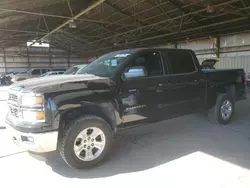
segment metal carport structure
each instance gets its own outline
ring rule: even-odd
[[[248,31],[250,28],[250,22],[249,18],[250,12],[250,2],[245,0],[140,0],[103,0],[93,1],[71,0],[23,0],[13,1],[9,0],[0,3],[0,34],[1,32],[0,42],[2,48],[26,44],[28,40],[43,41],[48,41],[52,46],[77,53],[84,56],[95,56],[115,49],[151,46],[182,41],[202,38],[210,36],[216,37],[225,34]],[[25,55],[26,52],[21,50],[20,54]]]

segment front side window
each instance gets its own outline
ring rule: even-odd
[[[159,76],[163,75],[163,69],[160,54],[159,52],[147,52],[142,54],[134,60],[132,65],[131,65],[129,70],[127,71],[131,71],[131,67],[133,70],[131,73],[134,73],[132,72],[137,70],[136,69],[137,67],[141,69],[141,68],[146,72],[142,75],[144,75],[144,77],[148,77]],[[136,75],[135,77],[137,77]]]
[[[190,73],[195,71],[196,70],[193,58],[191,54],[191,53],[184,51],[172,51],[168,52],[167,51],[168,62],[167,60],[168,66],[169,68],[171,73],[174,74]]]

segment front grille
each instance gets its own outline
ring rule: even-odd
[[[14,107],[10,107],[10,111],[11,115],[17,118],[19,117],[18,113],[18,109]]]
[[[9,92],[9,96],[8,100],[12,101],[17,102],[18,96],[16,94],[10,93]]]

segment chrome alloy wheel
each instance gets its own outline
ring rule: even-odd
[[[78,134],[74,142],[74,152],[77,157],[81,160],[84,161],[91,161],[95,159],[100,156],[103,151],[105,147],[106,139],[105,141],[105,136],[102,130],[98,128],[94,127],[89,127],[85,129]]]
[[[221,116],[224,120],[228,120],[231,116],[233,111],[233,107],[231,102],[228,100],[226,100],[222,103],[220,113],[221,111]]]

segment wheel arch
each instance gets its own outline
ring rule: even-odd
[[[69,126],[74,121],[79,118],[85,115],[94,115],[99,117],[105,120],[110,126],[112,130],[112,131],[116,132],[116,129],[119,122],[119,118],[117,115],[117,110],[113,103],[109,102],[101,103],[99,104],[86,102],[82,104],[82,106],[67,110],[62,113],[61,113],[59,121],[59,138],[61,138],[62,133],[68,125]]]
[[[234,101],[235,99],[236,92],[236,88],[235,84],[224,84],[226,85],[221,85],[217,87],[217,93],[218,93],[217,95],[221,94],[225,94],[227,93],[231,95]]]

